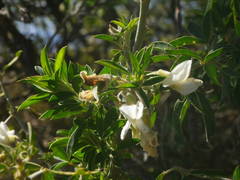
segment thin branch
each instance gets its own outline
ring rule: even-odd
[[[140,48],[141,48],[143,41],[144,37],[145,27],[146,18],[148,10],[150,0],[140,0],[140,6],[139,19],[136,33],[134,46],[133,49],[135,51],[139,49]]]
[[[1,90],[4,95],[6,100],[9,105],[10,110],[9,111],[11,117],[15,117],[14,118],[17,122],[21,129],[27,134],[28,134],[26,127],[22,121],[17,114],[17,113],[16,109],[11,100],[3,84],[2,79],[2,75],[0,75],[0,86]]]

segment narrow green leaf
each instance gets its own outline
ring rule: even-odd
[[[116,41],[116,37],[115,37],[111,35],[103,34],[99,34],[94,36],[95,38],[107,41],[112,42]]]
[[[184,36],[180,37],[170,42],[170,44],[176,47],[181,47],[183,46],[196,44],[201,42],[200,39],[197,38],[192,36]]]
[[[126,27],[126,29],[130,30],[136,27],[138,22],[139,18],[135,18],[131,20]]]
[[[135,88],[138,86],[136,84],[130,83],[125,83],[124,84],[120,84],[120,85],[116,87],[118,88]]]
[[[205,17],[207,13],[212,10],[213,7],[215,2],[217,1],[215,0],[207,0],[207,4],[204,14]]]
[[[182,107],[181,111],[180,112],[179,118],[181,126],[183,125],[183,121],[184,121],[188,110],[190,106],[190,101],[187,99],[186,99],[183,104]]]
[[[235,29],[237,35],[240,36],[240,21],[239,19],[240,15],[240,11],[239,13],[240,9],[240,5],[239,0],[232,0],[232,6],[233,18]]]
[[[49,60],[47,56],[47,50],[45,46],[41,51],[40,58],[40,62],[43,69],[46,74],[50,76],[51,74],[52,76],[52,69],[50,65]]]
[[[157,119],[157,112],[156,111],[151,114],[150,123],[150,128],[153,128],[155,124],[155,122]]]
[[[65,146],[67,143],[69,138],[67,137],[60,137],[62,138],[57,138],[52,142],[50,143],[49,148],[50,149],[52,149],[54,147],[61,146]]]
[[[110,68],[121,72],[127,74],[129,73],[124,67],[117,63],[112,61],[106,60],[100,60],[96,61],[96,63],[102,65],[106,67],[109,67]]]
[[[67,46],[64,46],[64,47],[60,49],[56,57],[56,60],[54,66],[54,71],[56,72],[61,69],[63,62],[64,61],[67,48]]]
[[[0,163],[0,173],[5,172],[3,171],[7,170],[7,165],[6,165],[2,163]]]
[[[156,56],[152,56],[151,58],[153,62],[159,62],[171,60],[175,59],[175,57],[174,56],[166,55],[154,55]]]
[[[223,53],[223,48],[219,48],[213,51],[210,51],[206,56],[204,59],[204,62],[207,63],[215,58],[219,56]]]
[[[78,126],[73,130],[73,131],[70,136],[68,140],[67,145],[66,152],[67,152],[69,156],[71,156],[73,152],[73,148],[76,140],[76,137],[77,139],[80,131],[80,130]]]
[[[153,76],[155,77],[151,77],[143,82],[143,85],[146,86],[151,86],[155,84],[159,83],[165,79],[165,77],[157,76]]]
[[[206,64],[205,66],[205,70],[208,76],[212,81],[214,84],[219,85],[220,85],[220,83],[218,79],[217,68],[215,64]]]
[[[53,173],[49,172],[44,172],[42,178],[42,180],[55,180],[54,175]]]
[[[113,20],[110,22],[122,28],[125,28],[125,24],[121,22],[116,20]]]
[[[233,180],[240,180],[240,166],[237,166],[234,171],[233,176]]]
[[[148,97],[142,88],[138,88],[137,91],[140,96],[142,99],[145,105],[148,107],[150,106],[150,103]]]
[[[209,136],[213,134],[214,133],[215,125],[214,113],[213,112],[208,99],[205,96],[205,95],[199,92],[198,93],[194,92],[196,93],[193,93],[188,96],[190,101],[194,108],[202,114],[202,118],[205,130],[205,135],[207,143],[209,140]]]
[[[155,41],[154,43],[153,41],[153,46],[154,50],[165,50],[163,51],[167,50],[171,50],[175,49],[175,47],[169,43],[168,42],[160,41]]]
[[[50,95],[45,93],[41,93],[39,94],[33,95],[29,97],[18,107],[18,111],[26,108],[34,104],[36,104],[44,100],[48,100],[47,99]]]
[[[10,67],[18,60],[21,55],[23,51],[22,50],[18,50],[20,51],[17,51],[14,58],[7,64],[3,67],[3,71],[5,71]]]
[[[190,50],[186,49],[178,49],[174,50],[167,50],[167,53],[173,55],[180,55],[189,56],[199,60],[203,59],[198,55],[198,54]]]

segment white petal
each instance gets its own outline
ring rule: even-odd
[[[170,72],[165,70],[159,69],[158,71],[154,71],[150,73],[146,74],[149,75],[158,75],[164,77],[166,77],[170,75]]]
[[[144,106],[142,102],[140,101],[139,100],[137,104],[129,105],[123,104],[122,107],[121,105],[119,109],[120,111],[125,117],[126,118],[131,121],[138,119],[139,119],[143,116],[143,112]]]
[[[170,87],[173,89],[177,91],[181,94],[184,95],[184,96],[189,94],[193,92],[199,88],[197,87],[200,87],[203,83],[203,81],[199,79],[189,78],[188,79],[179,83],[175,84],[172,86]]]
[[[98,92],[98,87],[97,86],[93,88],[92,91],[93,95],[97,102],[99,101]]]
[[[120,139],[123,140],[124,140],[127,134],[127,133],[131,126],[131,124],[128,120],[122,129],[120,136]]]
[[[177,65],[171,72],[174,76],[174,78],[173,76],[174,81],[181,81],[185,80],[189,77],[191,69],[192,61],[193,60],[189,60],[185,61]]]
[[[187,79],[189,77],[191,69],[192,61],[193,60],[189,60],[185,61],[179,64],[173,69],[168,77],[164,79],[164,81],[162,83],[164,87],[167,87],[175,84],[181,81],[183,81]]]

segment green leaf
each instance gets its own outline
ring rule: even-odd
[[[120,85],[116,87],[118,88],[135,88],[138,86],[136,84],[132,83],[125,83],[124,84],[120,84]]]
[[[43,69],[46,74],[50,76],[52,75],[52,71],[53,72],[49,62],[49,60],[47,56],[47,51],[45,46],[41,51],[40,58],[40,62]]]
[[[154,55],[156,56],[152,56],[151,58],[153,62],[159,62],[171,60],[175,59],[175,57],[174,56],[166,55]]]
[[[166,173],[162,173],[158,175],[156,179],[157,180],[164,180],[164,175],[165,177]]]
[[[72,155],[73,149],[73,147],[75,143],[75,140],[76,142],[78,137],[79,137],[80,128],[77,126],[73,131],[70,136],[68,140],[66,151],[69,155]]]
[[[65,151],[66,146],[68,141],[68,137],[61,137],[63,138],[58,138],[53,142],[51,143],[49,147],[53,152],[54,156],[63,161],[67,161],[68,160],[68,156],[66,152]]]
[[[213,7],[215,2],[217,1],[215,0],[207,0],[207,4],[204,14],[205,17],[207,13],[212,10]]]
[[[190,106],[190,101],[187,99],[186,99],[183,104],[180,112],[179,118],[181,126],[182,128],[183,122],[184,121],[188,110]]]
[[[18,111],[26,108],[34,104],[36,104],[44,100],[48,100],[47,99],[50,95],[45,93],[41,93],[39,94],[33,95],[29,97],[18,107]]]
[[[70,163],[64,161],[62,162],[60,162],[53,165],[53,169],[55,170],[59,170],[65,166],[66,166]]]
[[[150,128],[153,128],[155,124],[155,122],[157,119],[157,112],[156,111],[151,113],[150,124]]]
[[[175,47],[169,43],[168,42],[160,41],[155,41],[154,43],[153,41],[153,46],[154,50],[165,50],[163,51],[167,50],[171,50],[175,49]]]
[[[129,73],[124,67],[117,63],[112,61],[106,60],[100,60],[96,61],[96,63],[102,65],[106,67],[109,67],[110,68],[121,72],[127,74]]]
[[[232,0],[232,6],[233,18],[235,29],[237,35],[240,36],[240,21],[239,19],[240,15],[240,11],[239,13],[240,9],[240,4],[238,0]]]
[[[63,60],[61,68],[57,71],[55,75],[56,79],[60,79],[66,82],[68,82],[68,72],[67,63],[64,61]]]
[[[62,68],[63,62],[64,61],[67,48],[67,46],[64,46],[64,47],[60,49],[56,57],[56,60],[54,66],[54,71],[56,72]]]
[[[173,55],[180,55],[189,56],[199,60],[203,59],[198,55],[198,54],[190,50],[186,49],[178,49],[174,50],[167,50],[167,53]]]
[[[0,163],[0,173],[5,172],[3,171],[7,170],[7,165],[6,165],[2,163]]]
[[[4,65],[3,70],[4,71],[5,71],[10,67],[18,60],[22,53],[22,50],[20,50],[16,52],[15,56],[8,64]]]
[[[240,166],[237,166],[234,171],[233,176],[233,180],[240,180]]]
[[[207,63],[215,58],[219,56],[223,53],[223,48],[219,48],[213,51],[211,51],[205,56],[204,61],[206,63]]]
[[[143,82],[143,85],[146,86],[151,86],[155,84],[159,83],[165,79],[165,77],[157,76],[153,76],[155,77],[151,77]]]
[[[126,27],[126,29],[131,30],[136,27],[138,22],[139,18],[135,18],[131,20],[130,21]]]
[[[202,118],[204,126],[205,132],[206,141],[208,142],[209,140],[209,136],[213,134],[214,133],[215,125],[214,113],[213,112],[208,99],[200,92],[196,93],[197,92],[193,93],[188,96],[191,103],[196,110],[202,114]]]
[[[214,84],[219,85],[220,85],[220,83],[218,79],[217,68],[215,64],[206,64],[205,66],[205,70],[207,74]]]
[[[148,107],[150,106],[150,103],[148,97],[142,88],[138,88],[137,91],[142,99],[145,105]]]
[[[121,22],[116,20],[113,20],[110,22],[122,28],[125,28],[125,24]]]
[[[53,173],[49,172],[44,172],[42,178],[42,180],[55,180],[54,175]]]
[[[68,141],[68,137],[63,137],[55,139],[51,144],[50,142],[49,148],[52,149],[53,147],[62,146],[64,147],[67,143]]]
[[[112,42],[116,41],[116,37],[115,37],[111,35],[103,34],[99,34],[94,36],[95,38],[107,41]]]
[[[188,45],[196,44],[200,42],[201,42],[201,40],[195,37],[191,36],[183,36],[181,37],[180,37],[170,42],[170,44],[176,47],[180,47]]]

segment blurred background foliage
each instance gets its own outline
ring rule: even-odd
[[[160,172],[175,166],[192,169],[206,169],[205,173],[214,173],[230,176],[234,169],[240,162],[240,41],[240,2],[236,0],[151,0],[149,14],[147,20],[147,35],[144,42],[159,41],[169,41],[183,35],[193,35],[200,39],[201,43],[191,47],[203,57],[209,52],[223,47],[220,57],[202,60],[201,65],[205,68],[205,72],[201,74],[204,84],[201,91],[205,94],[203,99],[193,95],[189,98],[193,103],[200,100],[203,109],[208,110],[207,120],[210,134],[206,135],[202,118],[193,106],[189,108],[187,117],[179,124],[179,107],[186,103],[186,99],[181,99],[177,102],[169,101],[159,111],[161,116],[157,118],[156,125],[160,135],[159,158],[143,161],[141,153],[137,153],[135,158],[127,160],[123,165],[125,170],[134,177],[145,179],[154,179]],[[67,59],[77,63],[93,65],[97,73],[101,67],[94,64],[94,60],[108,59],[112,53],[112,44],[93,38],[94,34],[108,33],[109,21],[123,17],[129,18],[138,16],[138,1],[118,0],[31,0],[0,0],[0,67],[8,63],[19,49],[23,51],[19,61],[7,71],[2,80],[14,105],[18,105],[28,96],[33,93],[30,87],[15,81],[27,76],[36,74],[33,67],[39,63],[39,52],[47,44],[49,48],[50,58],[61,46],[68,45]],[[30,112],[25,111],[18,114],[23,119],[32,123],[33,128],[36,132],[38,139],[42,139],[40,146],[46,150],[49,142],[56,134],[56,130],[71,127],[71,122],[67,119],[48,121],[38,120],[38,115],[48,109],[48,104],[41,103],[32,107]],[[5,99],[0,97],[0,120],[6,119],[8,115],[8,106]],[[179,179],[179,173],[169,175],[169,179]],[[156,64],[151,70],[159,69],[164,64]],[[197,74],[199,70],[196,68],[193,73]],[[166,61],[165,66],[170,65]],[[183,124],[183,129],[179,128]],[[174,105],[174,109],[170,108]]]

